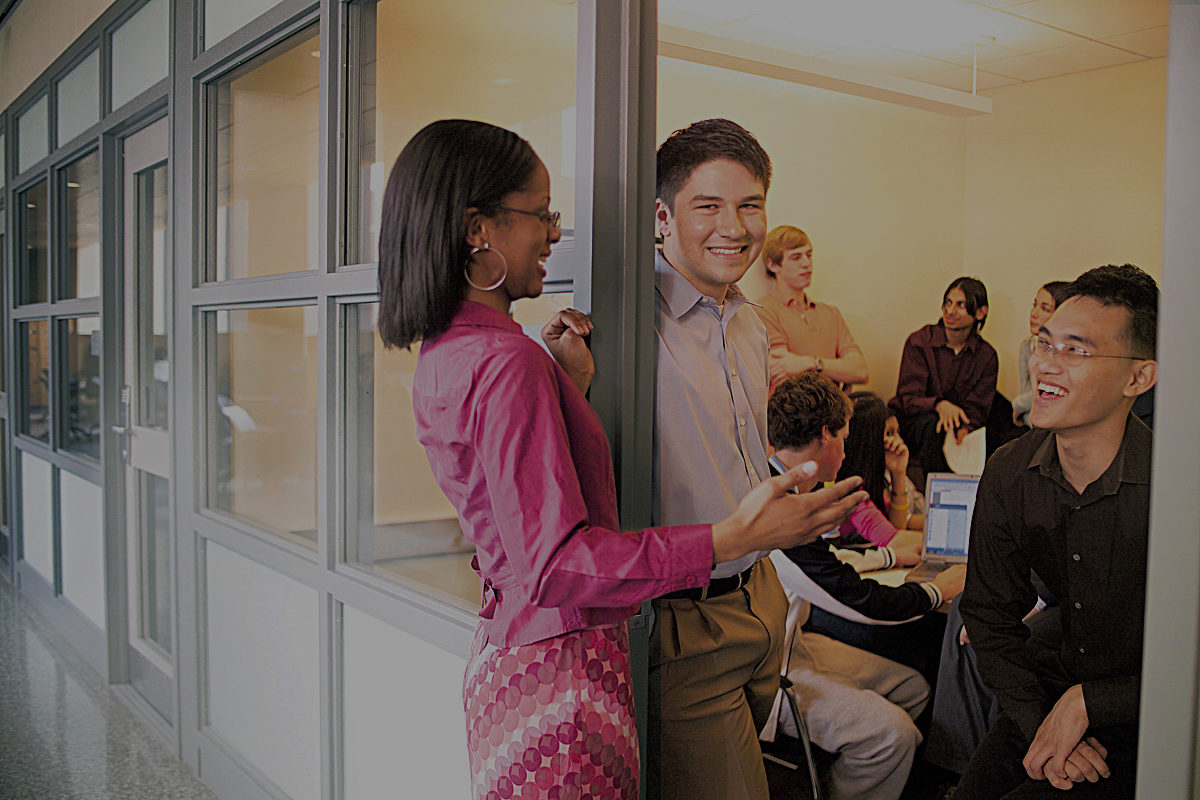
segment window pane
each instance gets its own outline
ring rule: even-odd
[[[18,147],[18,173],[23,172],[46,156],[49,152],[48,133],[48,104],[47,99],[44,95],[17,119]]]
[[[101,338],[99,318],[94,316],[66,320],[62,327],[67,349],[66,404],[65,402],[67,427],[64,449],[98,460],[100,456],[100,409],[101,381],[100,374]]]
[[[66,298],[99,296],[101,268],[99,158],[94,152],[70,165],[66,171],[66,246],[62,294]]]
[[[210,208],[215,208],[215,241],[210,262],[216,281],[313,269],[320,261],[318,234],[319,95],[319,37],[315,28],[271,51],[266,57],[217,82],[214,88],[216,106],[215,181],[210,182]]]
[[[171,651],[171,611],[170,554],[169,483],[165,478],[138,470],[139,516],[139,584],[141,637],[154,643],[169,655]]]
[[[474,549],[460,531],[455,510],[445,498],[434,479],[416,433],[412,409],[411,388],[418,350],[385,350],[375,330],[377,303],[348,307],[347,376],[347,463],[349,467],[345,559],[409,584],[416,583],[449,602],[474,613],[479,607],[479,581],[470,564]]]
[[[243,26],[278,4],[278,0],[204,0],[204,49],[210,48]]]
[[[18,324],[19,341],[25,348],[24,401],[24,415],[21,420],[20,432],[31,437],[48,443],[50,439],[49,371],[50,359],[49,322],[44,320]]]
[[[138,300],[136,304],[137,366],[136,384],[137,388],[136,419],[141,426],[166,429],[168,425],[168,397],[170,369],[166,255],[167,221],[167,167],[165,163],[138,174],[136,178],[136,238],[135,249]]]
[[[317,317],[315,306],[214,311],[216,331],[215,375],[211,377],[210,420],[208,465],[210,477],[209,502],[211,506],[277,532],[294,535],[301,543],[316,547],[316,511]]]
[[[67,143],[100,119],[99,67],[99,51],[93,51],[58,83],[57,106],[58,144]]]
[[[48,298],[47,286],[48,276],[48,229],[49,209],[47,181],[40,181],[21,195],[18,204],[22,246],[18,255],[18,272],[20,280],[18,302],[25,303],[45,302]]]
[[[358,262],[377,261],[377,243],[383,190],[391,163],[411,136],[427,123],[444,118],[479,119],[511,129],[529,140],[551,173],[553,207],[562,212],[562,239],[555,251],[573,250],[575,215],[574,209],[576,30],[576,6],[553,0],[511,0],[502,4],[487,0],[462,0],[450,11],[441,0],[382,0],[364,3],[360,10],[362,77],[359,88],[358,199],[360,206],[357,229],[349,232],[358,242]],[[565,269],[553,257],[548,266],[551,281]]]
[[[167,0],[151,0],[113,33],[111,41],[112,87],[112,110],[117,109],[168,75],[168,47],[169,33]]]

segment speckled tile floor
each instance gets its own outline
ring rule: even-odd
[[[101,800],[216,800],[216,796],[121,704],[102,679],[7,581],[0,577],[0,797],[4,800]]]

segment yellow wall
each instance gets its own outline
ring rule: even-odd
[[[27,0],[18,4],[0,29],[0,109],[4,109],[14,100],[111,5],[111,0]]]
[[[1037,287],[1048,280],[1073,278],[1086,269],[1106,263],[1136,263],[1161,280],[1166,59],[1159,59],[992,90],[994,114],[967,120],[964,271],[980,276],[988,286],[991,308],[986,333],[1001,355],[1000,389],[1010,396],[1017,385],[1015,346],[1028,331],[1028,310]]]
[[[960,119],[780,81],[659,58],[658,132],[660,141],[671,131],[704,117],[723,116],[739,122],[757,136],[772,159],[774,175],[767,202],[768,225],[793,224],[805,229],[813,240],[815,268],[811,297],[838,305],[867,357],[871,376],[868,386],[888,399],[894,391],[901,345],[908,332],[938,316],[944,285],[960,272],[963,247],[963,207],[965,128]],[[758,298],[768,285],[760,264],[755,264],[740,284],[749,297]]]
[[[795,224],[813,238],[815,270],[810,296],[839,306],[868,359],[871,377],[868,387],[887,399],[894,391],[902,342],[911,331],[939,317],[942,291],[955,276],[972,273],[988,286],[991,309],[985,335],[1000,354],[1000,389],[1011,398],[1017,388],[1016,347],[1028,333],[1027,312],[1036,288],[1049,279],[1068,279],[1099,263],[1132,261],[1160,277],[1166,60],[1143,62],[993,90],[993,113],[964,120],[669,59],[660,59],[658,140],[677,128],[709,116],[728,116],[757,135],[773,160],[774,176],[767,203],[768,225]],[[756,263],[740,284],[750,298],[759,298],[769,284]]]

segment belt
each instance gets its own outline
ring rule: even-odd
[[[663,595],[663,599],[688,599],[699,601],[724,595],[737,590],[748,584],[754,568],[753,564],[741,573],[728,577],[712,579],[707,586],[681,590]]]

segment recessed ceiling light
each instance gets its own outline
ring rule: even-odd
[[[69,188],[80,188],[80,184],[77,182],[68,181],[66,185]]]
[[[511,85],[517,83],[518,79],[506,77],[498,77],[492,79],[492,82],[501,85]]]
[[[309,55],[315,58],[319,58],[320,56],[320,50],[312,50],[314,51],[310,51]]]

